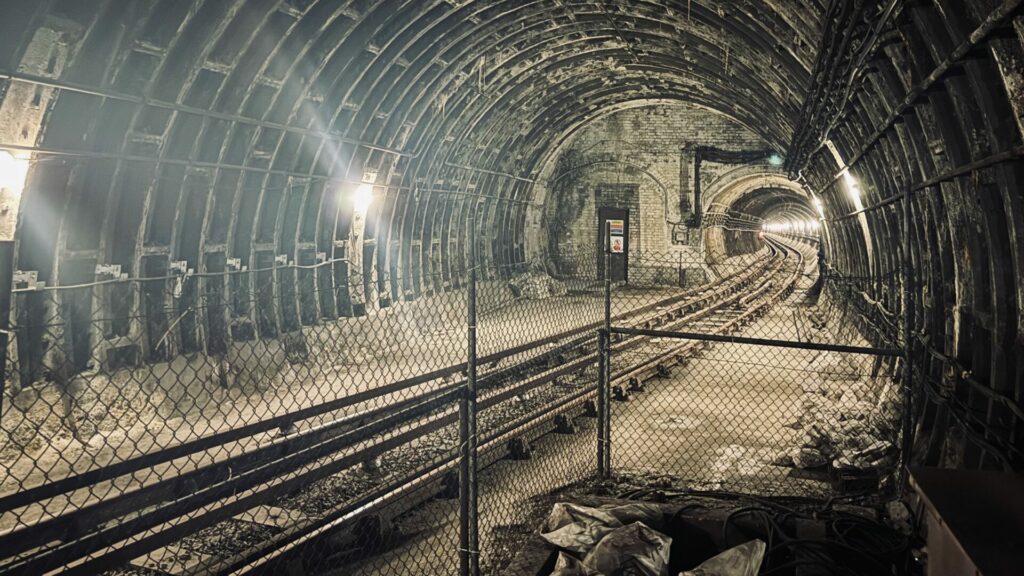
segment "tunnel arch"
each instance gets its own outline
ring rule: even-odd
[[[704,207],[707,223],[704,229],[704,240],[707,261],[711,264],[717,264],[734,255],[756,251],[761,245],[759,237],[761,226],[772,211],[778,209],[778,200],[782,199],[784,203],[799,203],[803,208],[802,215],[813,216],[809,195],[802,185],[792,180],[779,168],[763,163],[736,167],[722,175],[711,184],[704,196]],[[766,206],[752,208],[752,199],[766,194],[772,196]]]
[[[269,281],[268,298],[283,296],[287,306],[241,305],[227,313],[267,336],[452,289],[466,276],[471,222],[476,226],[481,258],[488,269],[520,265],[529,259],[541,172],[568,137],[614,111],[673,101],[702,105],[749,127],[786,159],[786,174],[805,189],[810,206],[780,193],[764,205],[793,218],[824,210],[824,251],[835,279],[856,286],[852,307],[884,309],[892,319],[912,311],[914,326],[903,335],[928,356],[918,410],[922,461],[990,468],[1021,468],[1021,392],[1024,388],[1024,201],[1022,197],[1024,27],[1019,0],[931,0],[924,2],[771,2],[536,0],[422,1],[312,0],[54,0],[11,3],[0,26],[0,148],[30,167],[25,182],[4,191],[3,232],[17,244],[17,266],[53,286],[103,281],[108,265],[133,278],[165,278],[174,266],[217,275],[238,266],[261,270],[279,259],[305,266],[330,263],[300,282]],[[356,216],[350,200],[369,185],[374,199],[368,214]],[[145,317],[144,303],[136,294],[116,316]],[[103,342],[142,329],[134,319],[128,327],[88,337]],[[110,308],[110,301],[74,303],[83,313]],[[259,292],[263,288],[224,281],[218,290]],[[913,290],[899,284],[905,263],[915,270]],[[909,189],[912,217],[904,217],[899,202]],[[922,295],[912,306],[901,298],[907,291]],[[38,317],[61,316],[57,310],[33,310]],[[160,305],[175,310],[183,303],[168,299]]]

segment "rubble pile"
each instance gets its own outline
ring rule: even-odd
[[[815,468],[830,464],[838,470],[881,470],[894,465],[896,456],[896,440],[899,428],[900,401],[898,386],[887,378],[869,379],[863,376],[851,362],[834,353],[825,353],[812,362],[812,374],[803,385],[804,394],[799,418],[789,426],[803,432],[799,445],[782,451],[773,460],[773,464],[806,469]]]
[[[515,297],[519,297],[538,300],[556,296],[561,296],[567,294],[567,289],[564,283],[542,272],[536,271],[531,271],[512,278],[509,282],[510,289]]]

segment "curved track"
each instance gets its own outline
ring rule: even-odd
[[[409,510],[428,498],[457,489],[457,404],[464,382],[447,383],[381,408],[364,411],[282,438],[270,444],[0,536],[0,572],[33,575],[57,568],[86,575],[109,569],[208,527],[241,523],[274,528],[240,550],[212,550],[195,572],[214,574],[268,569],[275,559],[294,556],[323,535],[340,530],[367,513],[387,507]],[[559,430],[572,417],[593,413],[597,357],[595,323],[481,358],[480,391],[480,467],[504,458],[523,441]],[[791,292],[803,268],[803,253],[776,239],[766,238],[767,256],[758,264],[719,281],[617,316],[616,324],[669,330],[690,329],[721,334],[739,330]],[[621,398],[650,378],[667,373],[673,364],[684,362],[703,344],[696,342],[662,344],[640,337],[625,337],[613,343],[613,353],[629,351],[631,357],[644,359],[613,374],[613,393]],[[313,484],[382,460],[403,462],[385,485],[339,492],[337,500],[320,506],[317,514],[300,513],[294,494]],[[137,458],[94,474],[68,478],[0,501],[1,506],[71,492],[148,464]],[[382,395],[459,375],[464,366],[457,366],[364,393]],[[186,445],[165,458],[201,448]],[[224,443],[241,436],[236,430]],[[270,506],[276,513],[258,512]],[[425,455],[422,446],[434,448]]]

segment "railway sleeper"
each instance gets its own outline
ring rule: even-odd
[[[400,544],[402,536],[392,520],[377,513],[369,513],[356,519],[350,528],[333,532],[320,540],[319,545],[297,558],[291,559],[287,567],[275,566],[275,574],[282,569],[299,571],[290,573],[309,573],[306,569],[321,568],[328,565],[342,566],[353,560],[381,552]]]
[[[532,459],[532,449],[530,443],[526,438],[519,436],[507,440],[507,458],[511,460],[522,461]]]
[[[628,401],[630,398],[630,394],[627,388],[620,385],[616,385],[612,387],[612,396],[614,400],[622,402]]]
[[[569,435],[577,433],[577,427],[567,414],[563,413],[555,416],[554,422],[555,424],[555,433]]]
[[[458,498],[459,494],[459,474],[457,469],[446,472],[441,479],[441,488],[438,493],[438,497],[447,500]]]
[[[361,471],[368,475],[379,475],[381,472],[381,465],[382,463],[381,456],[378,456],[365,460],[361,464]]]

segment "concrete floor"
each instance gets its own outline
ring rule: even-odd
[[[645,392],[634,394],[630,401],[613,403],[612,442],[613,466],[615,473],[639,473],[653,477],[674,476],[689,488],[744,491],[765,495],[823,495],[828,489],[823,482],[792,477],[792,468],[770,465],[770,458],[782,448],[793,444],[798,432],[785,426],[798,418],[805,379],[819,377],[809,366],[815,356],[814,352],[725,344],[718,344],[684,368],[677,368],[670,378],[649,381]],[[527,461],[501,461],[480,475],[480,502],[481,566],[495,574],[495,561],[506,561],[514,554],[521,537],[537,526],[517,526],[524,518],[537,517],[529,512],[537,496],[592,475],[596,467],[596,448],[594,420],[578,418],[578,432],[572,436],[554,435],[543,438],[534,447],[534,457]],[[406,573],[448,575],[457,565],[457,503],[448,500],[418,511],[411,523],[419,525],[428,517],[434,529],[422,531],[408,542],[356,568],[353,574],[381,576]],[[799,293],[747,328],[743,335],[796,340],[797,326],[792,319]]]
[[[214,393],[192,401],[192,412],[167,418],[147,405],[144,416],[137,412],[146,399],[138,389],[140,380],[161,373],[159,368],[145,367],[111,376],[96,374],[92,377],[111,393],[141,399],[127,402],[129,406],[89,439],[75,439],[63,426],[59,399],[40,397],[22,420],[3,418],[4,438],[16,436],[8,427],[17,427],[34,438],[31,450],[9,440],[0,443],[0,496],[249,423],[312,406],[465,361],[465,294],[447,294],[357,318],[343,319],[334,324],[309,328],[310,362],[293,365],[284,362],[267,389],[246,392],[213,386]],[[514,300],[498,295],[502,288],[496,285],[480,289],[489,305],[480,309],[479,348],[481,356],[596,322],[603,317],[603,299],[600,293],[572,294],[540,300]],[[148,468],[130,477],[124,477],[0,516],[0,529],[8,529],[79,506],[264,445],[278,438],[273,430],[203,453]],[[441,387],[444,383],[437,380],[311,419],[299,426],[312,426]],[[624,312],[682,292],[677,287],[630,291],[630,298],[615,302],[614,313]],[[169,387],[190,385],[193,375],[198,382],[205,372],[180,366],[164,367]],[[409,330],[416,332],[395,340],[390,337]],[[109,400],[110,393],[102,397],[121,408],[126,402]],[[5,405],[5,416],[15,410]],[[509,362],[525,360],[521,354]],[[200,357],[193,362],[208,363]]]
[[[786,477],[791,469],[769,465],[770,461],[782,447],[792,445],[801,433],[785,426],[799,417],[805,378],[816,377],[807,367],[817,354],[811,351],[718,343],[684,367],[676,367],[669,378],[649,380],[646,392],[633,395],[629,402],[613,404],[612,437],[613,467],[618,470],[675,476],[684,479],[693,488],[750,491],[762,494],[800,493],[820,487]],[[745,330],[743,336],[793,340],[797,337],[790,304],[780,306]]]

